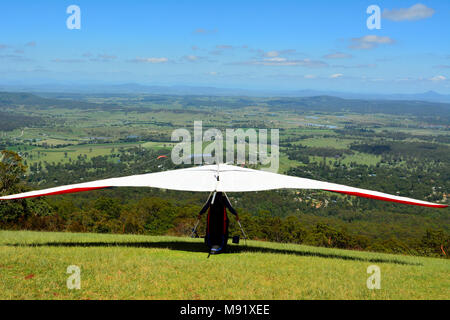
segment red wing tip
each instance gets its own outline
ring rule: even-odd
[[[357,192],[344,191],[334,190],[324,190],[327,191],[334,192],[344,194],[361,197],[378,200],[400,203],[404,204],[420,206],[436,208],[444,208],[448,207],[448,205],[440,204],[429,203],[429,204],[411,201],[403,200],[398,200],[390,198],[363,193]]]
[[[0,199],[3,200],[16,200],[32,198],[40,197],[44,196],[48,196],[64,194],[71,193],[75,193],[87,191],[97,190],[101,189],[110,188],[107,186],[101,186],[99,187],[91,187],[79,188],[75,188],[64,190],[47,193],[43,193],[34,195],[18,197],[7,199]]]

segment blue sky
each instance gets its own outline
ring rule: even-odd
[[[326,1],[255,1],[251,0],[131,1],[28,1],[19,0],[2,3],[0,13],[0,84],[80,83],[137,83],[155,85],[184,85],[258,89],[295,90],[306,89],[387,93],[413,93],[434,90],[441,93],[450,93],[450,1],[430,1]],[[68,30],[66,8],[73,3],[81,8],[81,30]],[[378,5],[382,13],[380,30],[369,30],[366,25],[368,5]]]

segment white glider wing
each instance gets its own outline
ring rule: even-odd
[[[405,204],[441,208],[447,207],[447,205],[433,203],[404,197],[396,196],[384,193],[337,184],[309,179],[284,175],[269,172],[231,166],[221,165],[220,178],[220,182],[216,191],[231,192],[239,192],[258,191],[280,189],[302,189],[321,190],[379,200],[402,203]]]
[[[195,167],[186,169],[182,169],[153,173],[101,180],[40,190],[2,197],[0,197],[0,200],[8,200],[28,198],[78,192],[114,187],[149,187],[174,190],[183,191],[210,192],[216,188],[217,180],[214,176],[217,172],[217,166],[205,166],[203,167]]]
[[[428,207],[443,208],[448,206],[404,197],[396,196],[374,191],[314,180],[278,174],[223,164],[218,165],[211,165],[153,173],[117,178],[108,179],[47,189],[0,197],[0,200],[8,200],[28,198],[86,191],[112,187],[149,187],[183,191],[206,192],[216,191],[229,192],[248,192],[281,189],[302,189],[321,190],[374,199]]]

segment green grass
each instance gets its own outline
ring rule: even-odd
[[[297,143],[310,147],[334,148],[339,149],[348,149],[351,143],[355,142],[357,140],[351,139],[344,139],[336,137],[337,138],[326,138],[319,137],[315,138],[312,138],[301,140]]]
[[[448,260],[340,250],[294,245],[249,241],[247,247],[243,245],[232,245],[229,253],[208,258],[202,240],[185,238],[120,235],[0,231],[0,299],[449,299],[450,295],[450,265]],[[374,264],[381,268],[381,290],[370,290],[366,288],[367,267]],[[66,270],[69,265],[78,265],[81,269],[81,290],[69,290],[66,286],[67,276]]]
[[[341,165],[342,164],[348,165],[353,162],[354,162],[358,164],[366,165],[370,166],[370,165],[374,166],[381,161],[381,156],[374,155],[357,152],[356,152],[352,155],[346,155],[342,158],[340,158]],[[311,156],[309,157],[311,162],[322,163],[323,161],[323,157],[315,156]],[[328,161],[334,162],[337,160],[334,158],[327,157],[326,160],[328,164],[330,162]]]

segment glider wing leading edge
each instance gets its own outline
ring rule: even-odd
[[[246,192],[282,189],[302,189],[321,190],[374,199],[421,206],[439,208],[447,207],[447,205],[439,204],[392,195],[379,192],[309,179],[284,175],[223,164],[211,165],[153,173],[101,180],[47,189],[0,197],[0,200],[10,200],[79,192],[114,187],[149,187],[181,191],[206,192],[216,191],[221,192]]]

